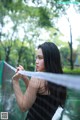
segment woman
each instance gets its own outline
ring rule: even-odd
[[[22,65],[17,68],[17,72],[13,77],[13,86],[16,97],[17,102],[19,106],[22,111],[29,110],[28,114],[26,118],[26,120],[51,120],[51,119],[58,107],[59,106],[60,106],[64,107],[66,96],[66,88],[47,81],[35,78],[32,77],[30,80],[25,76],[19,74],[18,71],[23,69]],[[52,73],[61,74],[63,73],[61,65],[60,56],[59,50],[58,50],[57,46],[53,43],[49,42],[46,42],[38,46],[38,48],[36,58],[36,71],[43,72],[48,72]],[[23,79],[25,83],[27,88],[25,93],[24,96],[20,88],[18,80],[20,79],[21,78]]]

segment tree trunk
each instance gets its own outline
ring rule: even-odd
[[[70,26],[70,44],[69,42],[70,50],[70,60],[71,70],[74,69],[73,60],[73,53],[72,40],[72,35],[71,24]]]
[[[5,56],[5,60],[8,64],[10,59],[9,57],[11,48],[9,45],[6,49],[5,47],[6,58]]]

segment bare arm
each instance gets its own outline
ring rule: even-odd
[[[29,78],[26,76],[22,75],[22,78],[26,86],[27,89],[29,82]]]
[[[21,110],[23,111],[27,110],[32,106],[36,99],[36,95],[39,87],[39,80],[38,80],[35,78],[31,78],[30,82],[29,83],[26,91],[25,94],[23,94],[20,88],[18,78],[19,78],[19,74],[18,74],[14,76],[13,77],[13,87],[15,94],[17,102]]]

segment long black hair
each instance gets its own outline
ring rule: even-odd
[[[58,48],[54,43],[50,42],[46,42],[38,46],[38,50],[40,47],[42,49],[43,57],[44,55],[44,60],[45,72],[48,72],[58,74],[62,74],[63,73],[61,63],[60,53]],[[48,87],[50,91],[50,93],[54,95],[55,98],[59,100],[58,103],[60,100],[60,105],[63,105],[66,99],[66,88],[60,85],[55,84],[50,82],[48,82]]]

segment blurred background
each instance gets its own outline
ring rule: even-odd
[[[70,68],[69,72],[74,71],[76,72],[76,70],[73,70],[77,68],[77,74],[78,73],[80,73],[80,69],[79,71],[80,65],[80,36],[79,32],[80,24],[79,25],[80,17],[80,1],[78,0],[29,0],[0,0],[0,60],[3,60],[15,67],[19,65],[20,64],[22,64],[26,70],[28,70],[33,71],[35,66],[35,55],[37,47],[40,43],[42,43],[46,41],[50,41],[55,43],[58,47],[60,50],[61,55],[62,59],[62,63],[64,72],[68,72]]]

